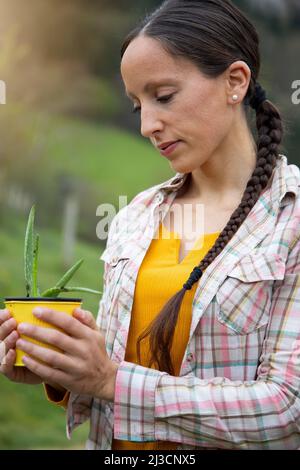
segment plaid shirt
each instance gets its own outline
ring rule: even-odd
[[[76,426],[90,418],[90,434],[86,445],[87,449],[111,449],[112,438],[142,442],[160,440],[180,443],[177,449],[300,449],[300,227],[300,171],[296,165],[289,165],[286,156],[281,156],[277,163],[272,183],[262,195],[228,244],[205,271],[198,284],[192,306],[192,321],[189,338],[179,377],[124,361],[136,280],[139,268],[163,217],[167,214],[179,188],[184,184],[187,175],[178,173],[168,181],[140,193],[115,216],[110,226],[107,246],[100,259],[104,261],[104,290],[100,305],[97,322],[105,336],[108,354],[119,366],[116,383],[114,403],[86,396],[71,394],[67,411],[67,432],[68,438]]]

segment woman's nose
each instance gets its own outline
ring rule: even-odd
[[[156,132],[158,131],[162,131],[163,127],[163,124],[157,113],[156,113],[152,111],[143,110],[145,111],[141,111],[141,135],[144,137],[149,138],[153,137]]]

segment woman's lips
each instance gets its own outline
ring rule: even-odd
[[[168,156],[172,154],[177,147],[181,141],[177,141],[173,143],[166,148],[164,150],[160,149],[160,152],[162,155],[167,157]]]

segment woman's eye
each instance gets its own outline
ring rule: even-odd
[[[167,95],[157,98],[157,101],[164,103],[166,103],[170,101],[172,99],[173,95],[174,94],[169,94],[171,95]]]
[[[174,94],[169,94],[171,95],[167,95],[160,97],[157,98],[157,101],[161,103],[168,103],[172,99]],[[132,111],[134,113],[139,113],[141,111],[141,107],[134,107]]]

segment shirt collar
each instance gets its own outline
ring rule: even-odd
[[[163,190],[167,193],[168,193],[175,191],[178,191],[184,184],[188,177],[189,173],[175,173],[177,174],[170,179],[160,185],[158,189]]]
[[[274,209],[275,208],[282,203],[283,206],[284,204],[283,200],[288,193],[292,193],[297,197],[299,190],[300,181],[299,172],[299,168],[295,165],[291,164],[290,166],[288,163],[287,157],[283,155],[279,155],[280,159],[278,159],[276,166],[272,183],[270,190],[270,202]]]

